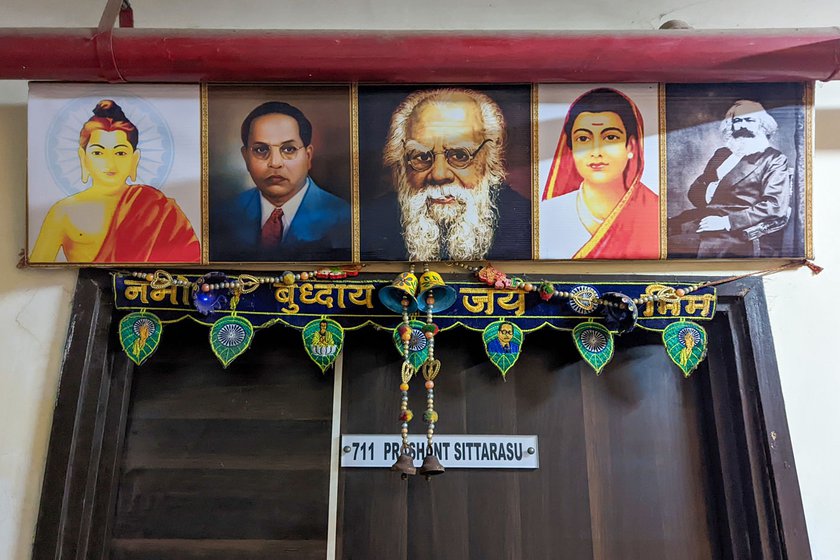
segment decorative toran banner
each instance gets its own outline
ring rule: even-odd
[[[435,408],[434,386],[443,364],[435,356],[435,342],[439,332],[459,326],[480,331],[488,358],[505,377],[524,348],[526,333],[548,326],[571,332],[575,348],[598,375],[607,366],[615,351],[614,337],[638,328],[661,332],[666,353],[687,378],[706,357],[708,341],[706,331],[697,321],[712,320],[716,305],[716,285],[748,276],[761,275],[807,266],[816,274],[822,269],[807,261],[793,261],[774,269],[686,285],[639,282],[617,282],[555,283],[547,279],[536,283],[508,275],[488,264],[482,266],[452,263],[472,273],[477,280],[457,280],[447,283],[426,264],[418,279],[415,264],[392,280],[372,275],[358,278],[358,269],[338,268],[299,272],[284,271],[277,276],[243,274],[233,277],[217,271],[200,276],[175,276],[165,271],[113,274],[116,308],[132,311],[120,321],[120,341],[128,357],[139,365],[152,354],[160,342],[164,323],[189,317],[210,327],[210,347],[225,367],[249,348],[256,329],[266,328],[278,323],[300,330],[305,350],[323,372],[332,365],[344,345],[344,330],[372,325],[391,330],[394,348],[402,358],[400,370],[400,422],[401,453],[391,468],[405,479],[418,473],[428,478],[446,472],[436,453],[433,440],[439,416]],[[426,442],[421,450],[411,447],[409,425],[415,415],[409,407],[410,381],[422,376],[427,400],[421,419],[426,425]],[[425,455],[421,468],[414,465],[415,454]]]
[[[636,327],[662,333],[665,350],[687,378],[706,355],[707,336],[700,322],[714,318],[717,297],[714,287],[696,287],[683,294],[682,286],[644,282],[544,282],[528,290],[458,277],[445,284],[454,294],[454,303],[446,309],[434,312],[434,323],[413,318],[408,322],[380,301],[379,291],[397,285],[393,277],[374,275],[344,278],[344,273],[302,275],[285,272],[276,277],[262,276],[246,290],[238,289],[253,275],[227,276],[222,273],[174,276],[161,271],[157,273],[113,273],[113,285],[117,310],[132,311],[120,323],[120,339],[127,356],[139,365],[149,358],[159,344],[164,324],[188,318],[210,327],[210,346],[225,367],[248,348],[256,331],[279,324],[300,330],[305,350],[322,371],[327,370],[343,347],[344,332],[370,325],[393,330],[395,349],[403,356],[405,341],[408,346],[407,360],[416,369],[426,362],[434,334],[460,326],[481,332],[489,360],[506,376],[522,351],[526,334],[546,326],[571,332],[578,352],[599,374],[613,356],[615,336]]]

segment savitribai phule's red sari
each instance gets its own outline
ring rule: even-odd
[[[636,105],[624,94],[617,92],[625,98],[632,107],[638,124],[638,152],[633,159],[629,160],[624,172],[626,193],[588,241],[574,254],[573,258],[606,259],[658,259],[660,255],[660,218],[659,197],[640,182],[644,166],[644,129],[642,117]],[[577,101],[570,105],[544,190],[542,200],[546,200],[578,190],[581,186],[583,179],[575,168],[572,150],[568,146],[565,132],[571,111]],[[576,215],[569,219],[578,219]]]
[[[164,262],[187,263],[200,261],[201,255],[199,242],[189,221],[174,200],[168,198],[155,188],[144,185],[130,185],[123,194],[118,204],[102,246],[93,262],[120,262],[127,263]]]

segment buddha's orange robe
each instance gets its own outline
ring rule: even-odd
[[[175,201],[166,197],[157,189],[144,185],[129,185],[119,201],[107,233],[99,252],[92,262],[119,262],[123,263],[166,262],[189,263],[200,262],[201,256],[200,244],[190,223]]]

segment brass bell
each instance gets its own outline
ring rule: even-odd
[[[408,454],[402,453],[397,460],[392,466],[390,470],[402,473],[400,478],[405,479],[410,475],[416,475],[417,470],[413,463],[413,459]]]
[[[423,464],[419,470],[419,474],[425,475],[428,480],[432,476],[442,474],[446,471],[434,454],[430,454],[425,457]]]
[[[433,302],[433,310],[436,312],[441,312],[451,307],[457,301],[457,291],[452,287],[446,285],[442,278],[437,272],[431,271],[426,271],[420,276],[417,298],[417,306],[420,311],[425,312],[429,309],[429,301]]]
[[[410,272],[404,272],[395,278],[391,285],[381,288],[378,293],[379,298],[382,304],[390,310],[396,313],[402,313],[403,309],[403,299],[407,300],[408,304],[405,310],[409,313],[417,312],[418,304],[415,295],[417,291],[418,281],[416,276]]]

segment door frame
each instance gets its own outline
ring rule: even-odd
[[[53,418],[32,557],[36,560],[106,559],[117,492],[118,477],[135,366],[122,351],[113,325],[123,314],[115,310],[110,273],[99,269],[81,269],[79,274]],[[724,490],[723,503],[730,533],[727,537],[735,560],[762,558],[811,559],[811,554],[782,393],[763,284],[760,278],[746,278],[719,286],[716,319],[709,328],[710,336],[731,335],[732,345],[710,345],[708,360],[735,363],[731,376],[709,376],[712,412]],[[686,284],[709,278],[633,276],[639,281]],[[580,281],[582,277],[548,276],[553,281]],[[616,279],[608,276],[586,276],[587,281],[607,281]]]

